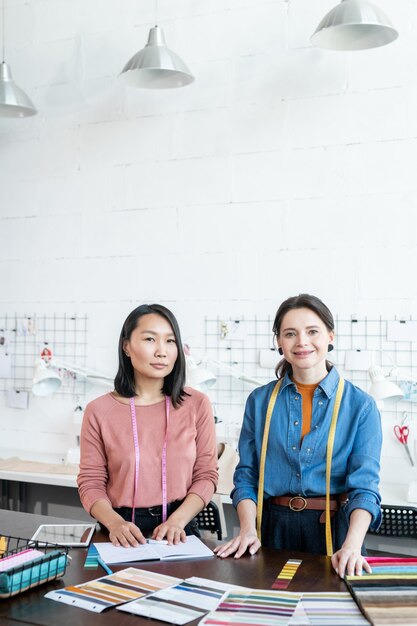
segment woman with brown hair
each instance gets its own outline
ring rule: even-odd
[[[239,516],[240,532],[238,536],[216,550],[218,556],[240,558],[247,550],[253,555],[261,546],[331,555],[334,568],[342,578],[346,571],[350,574],[371,570],[362,555],[364,538],[369,526],[377,529],[381,520],[379,485],[379,466],[382,438],[379,412],[373,399],[361,389],[342,379],[336,369],[327,359],[327,353],[333,349],[334,323],[332,313],[319,298],[305,293],[283,301],[277,312],[273,327],[274,338],[279,352],[283,357],[275,369],[278,380],[253,390],[247,401],[239,445],[240,461],[235,471],[232,498]],[[326,490],[328,499],[328,509],[326,513]]]

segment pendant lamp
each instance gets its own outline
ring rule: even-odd
[[[182,59],[170,49],[166,47],[164,35],[162,29],[156,25],[150,29],[147,43],[145,47],[134,55],[125,65],[120,75],[120,79],[128,85],[139,88],[158,89],[183,87],[194,81],[194,77]]]
[[[312,44],[321,48],[337,50],[361,50],[379,47],[392,42],[398,37],[398,32],[383,11],[367,0],[342,0],[339,5],[333,8],[321,21],[311,38]]]
[[[2,36],[3,60],[0,66],[0,117],[25,117],[35,115],[37,111],[33,103],[23,90],[14,83],[9,65],[4,61],[5,55],[5,19],[4,0],[2,6]]]

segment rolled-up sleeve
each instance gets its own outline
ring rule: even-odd
[[[382,434],[380,414],[373,399],[369,397],[360,417],[352,451],[348,460],[346,484],[349,500],[346,506],[346,511],[349,516],[354,509],[365,509],[372,515],[371,528],[376,530],[380,525],[382,517],[380,505],[381,501],[379,490],[379,481],[380,461],[382,442]]]

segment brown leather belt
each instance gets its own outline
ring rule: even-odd
[[[298,496],[285,496],[271,497],[269,500],[272,504],[289,507],[293,511],[300,512],[306,509],[309,510],[314,510],[325,511],[326,505],[326,500],[324,496],[306,498],[303,496],[296,495]],[[348,498],[346,494],[340,494],[336,495],[330,496],[330,510],[333,515]],[[322,522],[321,517],[319,522]]]

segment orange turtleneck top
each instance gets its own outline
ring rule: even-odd
[[[311,384],[302,384],[295,380],[293,380],[302,398],[302,419],[301,442],[305,435],[309,433],[311,429],[312,411],[313,395],[319,383]]]

